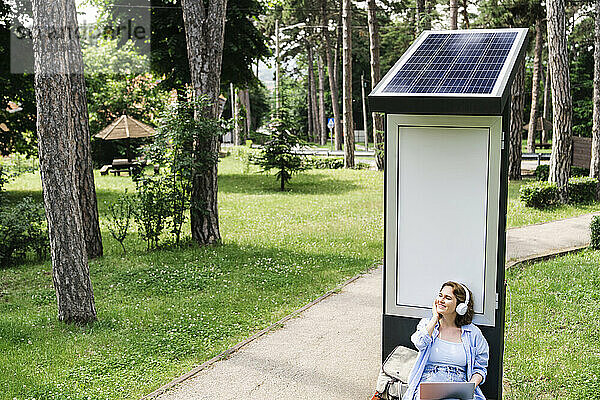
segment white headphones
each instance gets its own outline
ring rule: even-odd
[[[456,306],[456,312],[457,314],[462,316],[466,314],[468,310],[468,306],[470,299],[470,293],[469,291],[464,285],[460,284],[463,288],[465,290],[466,296],[465,302],[461,303]]]

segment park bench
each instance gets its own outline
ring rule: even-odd
[[[127,159],[114,159],[111,166],[110,172],[114,175],[121,175],[121,172],[125,172],[130,175],[134,174],[136,170],[141,169],[143,165],[136,161],[131,161]]]
[[[521,157],[522,157],[523,160],[537,160],[538,167],[540,165],[542,160],[550,160],[550,153],[523,153]]]
[[[101,176],[108,175],[109,171],[109,170],[111,167],[111,165],[103,165],[100,170],[100,174],[103,175]]]

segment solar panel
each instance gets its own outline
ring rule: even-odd
[[[517,37],[517,31],[465,31],[454,33],[429,33],[400,67],[396,70],[395,74],[383,89],[381,93],[406,94],[424,94],[428,93],[443,94],[491,94]]]

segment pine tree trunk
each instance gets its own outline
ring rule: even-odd
[[[242,91],[242,101],[246,116],[246,138],[249,138],[250,132],[251,132],[252,122],[251,108],[249,91],[248,87]]]
[[[205,9],[205,1],[182,0],[183,15],[189,61],[192,86],[196,97],[206,96],[213,102],[211,106],[203,110],[198,110],[203,116],[218,117],[218,99],[220,87],[220,74],[221,70],[225,20],[227,0],[209,0]],[[191,202],[196,205],[190,209],[192,238],[200,245],[205,245],[220,242],[221,238],[219,230],[217,196],[218,189],[217,180],[217,165],[216,163],[207,170],[203,171],[198,170],[193,172]],[[217,157],[220,145],[218,137],[212,137],[207,150]]]
[[[370,54],[371,78],[371,90],[381,80],[380,64],[380,57],[379,34],[378,25],[376,17],[376,5],[375,0],[368,0],[368,20],[369,32]],[[373,119],[373,134],[375,158],[377,169],[384,170],[384,143],[383,139],[384,129],[384,115],[379,113],[372,113]]]
[[[311,104],[311,113],[313,118],[312,123],[313,129],[312,136],[312,140],[316,143],[320,142],[319,138],[321,137],[319,118],[318,102],[316,84],[315,76],[314,71],[314,61],[312,45],[310,42],[307,42],[307,51],[308,73],[310,75],[309,84],[310,82]]]
[[[425,5],[426,3],[426,17],[424,23],[424,30],[431,30],[432,28],[432,19],[433,19],[432,15],[433,9],[436,5],[433,0],[426,0]]]
[[[352,55],[351,20],[351,0],[343,0],[343,11],[342,15],[343,21],[343,104],[344,126],[344,162],[345,168],[350,168],[354,167],[354,134],[352,108]]]
[[[242,120],[241,105],[240,89],[236,87],[234,96],[235,102],[235,112],[236,116],[234,130],[234,145],[238,146],[242,144],[243,138],[243,128],[244,124]]]
[[[416,24],[417,34],[421,33],[424,29],[426,15],[425,14],[425,0],[416,0]],[[371,1],[372,0],[369,0],[369,5]]]
[[[85,80],[82,67],[81,71],[71,75],[71,81],[73,97],[72,108],[73,112],[72,116],[76,134],[79,138],[75,141],[76,149],[75,154],[77,167],[75,171],[79,189],[79,198],[86,249],[86,253],[89,259],[103,256],[103,248],[100,228],[92,160],[91,155],[90,133]],[[83,65],[81,50],[71,53],[74,58],[70,61],[75,65]]]
[[[313,105],[311,90],[312,84],[311,79],[311,75],[312,74],[308,73],[307,86],[307,141],[310,141],[313,136],[314,128],[313,123],[314,119],[313,116],[312,103]]]
[[[449,8],[450,18],[450,29],[453,30],[457,30],[458,28],[457,24],[458,8],[458,0],[449,0],[449,4],[450,10]]]
[[[93,290],[89,274],[80,200],[79,176],[77,172],[78,150],[76,142],[82,140],[81,123],[76,123],[76,117],[81,115],[81,99],[86,95],[75,91],[81,90],[82,63],[76,64],[77,60],[81,60],[81,50],[77,33],[76,9],[74,0],[56,0],[52,2],[34,0],[32,4],[34,27],[35,89],[36,94],[38,147],[44,203],[48,225],[54,284],[58,306],[58,319],[65,322],[85,323],[96,319]],[[51,35],[52,31],[62,33],[61,37]]]
[[[517,70],[511,89],[511,109],[509,155],[509,180],[521,180],[521,166],[522,150],[521,152],[523,117],[523,109],[525,101],[525,60],[523,59]]]
[[[535,27],[536,32],[534,58],[532,84],[531,109],[529,121],[529,125],[527,143],[527,153],[535,153],[535,137],[537,121],[539,116],[538,105],[539,102],[540,84],[539,84],[541,72],[542,42],[542,22],[539,18],[536,22]]]
[[[328,74],[331,97],[333,117],[334,117],[334,134],[336,146],[335,150],[341,150],[341,141],[338,149],[338,138],[342,138],[342,129],[339,105],[339,95],[336,71],[337,66],[334,66],[331,53],[331,43],[328,29],[322,29],[323,41],[325,44],[325,50]],[[322,19],[325,26],[328,25],[328,19],[326,13],[326,0],[322,0],[321,7],[322,5]]]
[[[336,41],[336,45],[334,53],[334,73],[336,85],[336,88],[338,92],[338,99],[339,97],[339,91],[342,90],[342,103],[343,101],[343,89],[340,84],[339,67],[341,48],[343,39],[342,32],[343,32],[342,25],[342,14],[343,2],[341,1],[339,2],[340,8],[340,12],[338,16],[336,35],[337,35]],[[343,114],[343,110],[340,115],[339,127],[336,120],[336,133],[335,142],[336,150],[340,151],[343,149],[344,139]],[[343,109],[343,103],[341,108]]]
[[[593,118],[592,141],[592,156],[590,166],[590,176],[599,180],[600,180],[600,0],[596,0],[595,31],[594,54],[594,75],[593,98]]]
[[[470,29],[470,24],[468,10],[468,0],[463,0],[462,8],[461,12],[463,16],[464,24],[464,29]]]
[[[233,83],[230,83],[230,91],[231,103],[233,123],[232,136],[232,144],[237,145],[239,140],[238,121],[237,123],[239,117],[237,97],[236,94],[236,90],[234,87]]]
[[[559,195],[561,202],[566,203],[568,199],[567,186],[570,172],[572,141],[572,100],[571,96],[565,25],[565,11],[564,0],[548,0],[547,5],[548,44],[549,52],[549,65],[552,72],[551,82],[553,111],[553,138],[550,168],[549,181],[556,183],[559,189]]]
[[[318,78],[319,76],[319,108],[320,130],[321,135],[320,138],[320,145],[327,145],[327,123],[325,111],[325,85],[324,68],[322,56],[317,51]]]
[[[550,109],[551,105],[550,96],[550,87],[551,83],[550,70],[548,66],[545,71],[544,86],[543,114],[542,116],[544,120],[549,120],[550,116]],[[541,143],[547,143],[549,139],[549,132],[544,125],[542,128],[541,139]]]

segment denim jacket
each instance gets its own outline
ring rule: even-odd
[[[461,339],[466,353],[467,363],[467,380],[470,380],[474,373],[480,374],[483,378],[482,384],[486,379],[489,354],[489,345],[478,327],[471,323],[461,327]],[[402,399],[405,400],[413,400],[429,357],[433,341],[436,340],[439,334],[439,324],[436,324],[431,337],[428,333],[426,327],[431,319],[425,318],[419,322],[416,332],[411,336],[411,340],[419,352],[418,356],[409,376],[408,384],[408,388]],[[479,386],[476,387],[474,398],[476,400],[486,400]]]

